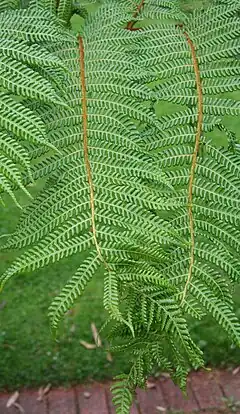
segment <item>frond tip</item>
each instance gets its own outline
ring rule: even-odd
[[[113,402],[116,408],[116,414],[129,414],[133,399],[133,390],[131,390],[131,385],[129,384],[128,377],[127,375],[121,375],[116,378],[117,382],[112,386],[111,391],[113,395]]]
[[[99,257],[95,253],[91,253],[87,259],[85,259],[72,278],[62,290],[60,294],[55,297],[49,309],[49,316],[51,324],[52,329],[56,330],[59,322],[62,317],[72,306],[76,300],[84,291],[86,286],[93,276],[100,263]]]

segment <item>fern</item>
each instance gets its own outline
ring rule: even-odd
[[[17,0],[2,0],[0,6],[0,12],[17,8],[19,5],[19,1]]]
[[[237,137],[223,125],[225,115],[240,115],[240,102],[221,94],[239,90],[239,1],[220,4],[185,16],[176,0],[121,1],[109,0],[102,3],[95,13],[87,14],[82,8],[65,1],[56,4],[50,0],[33,0],[27,9],[0,13],[3,41],[0,47],[2,67],[0,74],[3,90],[0,97],[3,103],[0,116],[3,189],[15,197],[14,188],[26,189],[30,181],[43,177],[47,180],[44,189],[23,212],[15,232],[2,248],[25,249],[1,277],[2,287],[13,275],[35,270],[73,255],[79,256],[79,266],[72,278],[54,300],[49,311],[52,329],[56,329],[61,318],[83,292],[90,279],[94,278],[102,266],[105,270],[103,304],[110,317],[106,324],[113,349],[128,353],[132,363],[131,373],[120,377],[113,391],[118,414],[128,413],[136,386],[142,386],[155,364],[168,371],[183,389],[189,369],[204,365],[203,355],[191,338],[188,325],[188,315],[200,319],[209,312],[236,345],[240,345],[240,325],[233,311],[232,288],[239,280],[239,191],[240,161]],[[86,18],[80,34],[74,35],[70,27],[71,12],[78,9]],[[155,105],[159,100],[179,104],[179,110],[156,118]],[[226,135],[228,148],[218,147],[209,137],[208,132],[217,129]]]
[[[44,121],[30,108],[33,102],[44,102],[65,105],[54,84],[54,69],[64,71],[64,64],[44,46],[43,41],[48,44],[61,42],[63,36],[61,27],[47,10],[32,10],[17,10],[10,13],[4,12],[0,14],[1,27],[0,68],[0,84],[1,88],[0,97],[1,112],[0,117],[1,157],[0,177],[2,189],[10,194],[17,203],[12,187],[20,188],[29,194],[23,182],[23,175],[26,170],[31,181],[30,164],[31,159],[28,146],[32,143],[37,146],[45,144],[50,149],[55,150],[54,146],[48,141]]]

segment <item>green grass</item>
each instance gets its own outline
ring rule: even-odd
[[[101,303],[103,274],[99,273],[88,287],[84,295],[67,315],[61,325],[57,342],[53,337],[50,331],[47,314],[48,307],[52,299],[60,290],[71,276],[81,260],[81,256],[63,261],[59,264],[31,274],[25,274],[10,280],[0,297],[0,389],[15,389],[22,386],[38,386],[49,382],[54,385],[81,382],[92,378],[101,380],[108,378],[128,368],[128,361],[126,356],[114,355],[113,362],[108,362],[106,356],[107,344],[102,337],[104,347],[96,350],[87,350],[80,345],[80,340],[93,342],[90,325],[93,321],[99,329],[105,319],[105,312]],[[203,348],[207,364],[220,366],[229,365],[240,365],[239,349],[230,344],[224,332],[214,324],[211,318],[206,318],[200,322],[193,322],[191,328],[193,339]],[[5,207],[1,206],[0,217],[0,225],[1,233],[8,233],[13,231],[19,216],[19,211],[7,198]],[[5,253],[0,256],[0,271],[2,272],[13,259],[14,253]],[[164,104],[159,104],[156,109],[158,114],[168,113],[176,109],[176,105]],[[215,131],[210,135],[217,145],[226,145],[225,135]],[[227,117],[226,122],[239,136],[240,126],[240,120]],[[236,289],[235,295],[236,311],[240,318],[240,289]],[[188,0],[185,7],[191,7],[194,3]],[[28,201],[19,194],[19,198],[22,203]],[[41,186],[39,183],[32,191],[37,192]],[[235,93],[234,97],[239,99],[239,94]],[[6,305],[1,309],[2,304]]]

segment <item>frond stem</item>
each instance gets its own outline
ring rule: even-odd
[[[84,44],[83,39],[79,34],[78,38],[79,46],[80,73],[80,77],[82,96],[82,108],[83,130],[83,145],[84,159],[86,171],[90,194],[91,223],[92,228],[91,229],[93,236],[93,241],[100,259],[103,263],[106,269],[110,271],[110,269],[108,265],[103,257],[97,238],[96,224],[95,219],[95,202],[94,189],[91,166],[89,158],[88,133],[88,123],[87,100],[86,78],[85,73],[85,63]]]
[[[137,5],[137,9],[133,15],[133,18],[136,18],[139,14],[144,5],[145,0],[142,0],[138,6]],[[140,29],[138,28],[134,28],[135,21],[131,21],[129,22],[128,23],[126,29],[131,31],[138,30]]]
[[[194,262],[195,260],[194,254],[195,250],[195,232],[194,227],[193,204],[193,188],[198,155],[203,124],[203,96],[202,85],[199,66],[195,48],[194,44],[187,32],[185,30],[184,34],[191,50],[193,65],[196,79],[196,83],[198,100],[198,110],[197,129],[196,134],[194,151],[192,155],[192,163],[190,172],[190,176],[188,190],[188,207],[189,223],[191,239],[191,243],[190,260],[188,276],[184,289],[181,302],[181,306],[183,305],[187,292],[190,283],[192,278]]]

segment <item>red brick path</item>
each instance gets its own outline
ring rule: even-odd
[[[224,413],[236,413],[240,414],[240,373],[234,376],[231,372],[221,371],[206,372],[200,371],[190,375],[188,382],[188,398],[185,399],[178,388],[174,385],[170,379],[161,377],[154,382],[154,387],[146,391],[140,390],[137,391],[137,399],[132,408],[131,414],[153,414],[174,412],[187,413],[209,413],[213,414]],[[15,407],[5,408],[10,395],[6,394],[0,394],[0,414],[17,414],[21,413],[28,414],[111,414],[115,413],[112,403],[108,385],[94,384],[87,386],[83,385],[69,389],[58,389],[50,390],[41,402],[37,401],[38,395],[38,391],[22,391],[17,401],[20,407]]]

